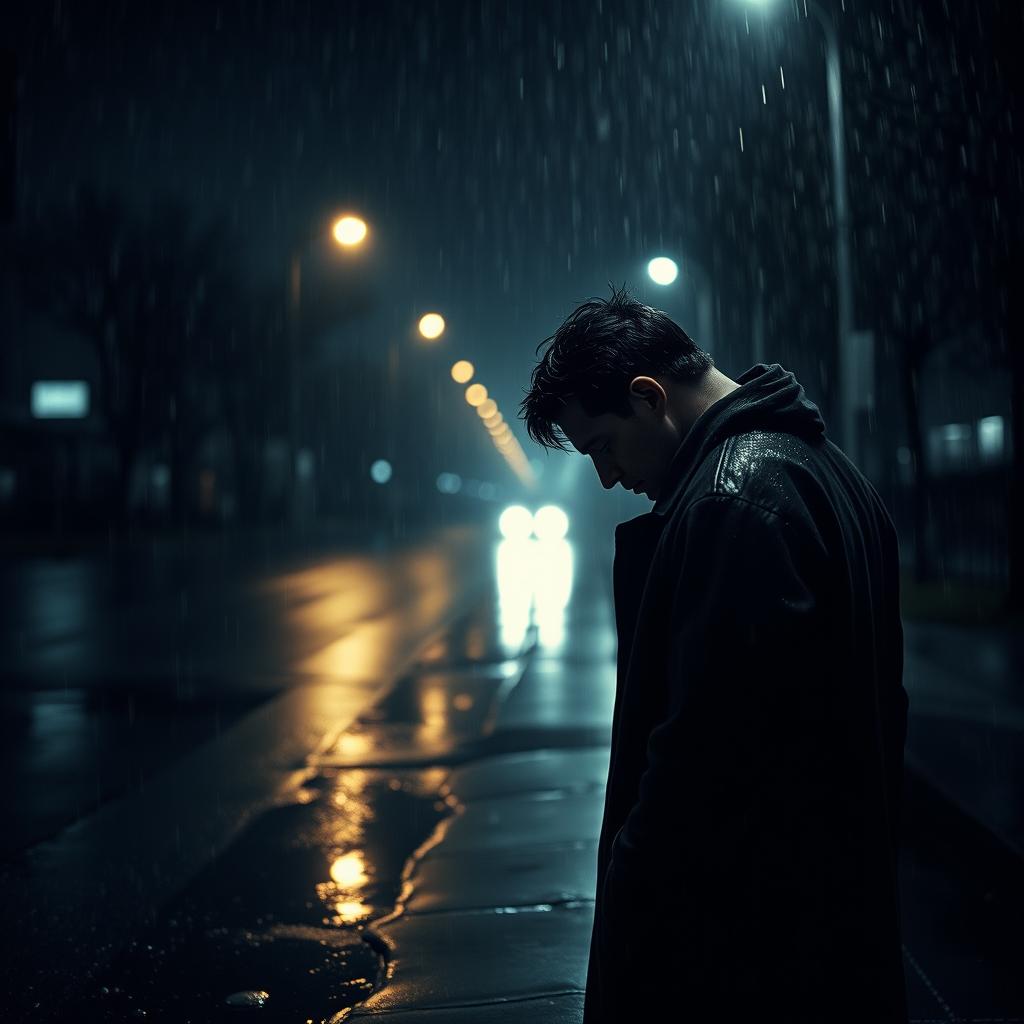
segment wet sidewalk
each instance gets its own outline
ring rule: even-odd
[[[913,769],[970,816],[978,820],[1024,858],[1024,635],[1007,628],[975,626],[970,627],[911,622],[905,625],[905,682],[911,701],[911,719],[908,730],[907,757]]]
[[[515,1021],[528,1011],[534,1022],[577,1021],[581,1018],[607,747],[581,747],[567,726],[570,721],[597,731],[610,717],[615,682],[610,662],[597,656],[599,630],[610,627],[601,579],[578,579],[564,646],[554,651],[539,645],[517,686],[498,710],[494,730],[469,763],[456,768],[441,789],[452,812],[409,863],[400,911],[373,927],[387,944],[389,958],[382,987],[344,1019],[412,1022]],[[1024,982],[1019,971],[1024,946],[1018,926],[1024,904],[1024,863],[974,814],[969,815],[931,780],[948,775],[951,766],[940,759],[927,774],[907,771],[901,875],[906,980],[911,1019],[916,1022],[1024,1022]],[[931,661],[922,654],[922,633],[908,628],[913,695],[926,717],[948,697],[948,677],[931,673]],[[962,761],[961,795],[970,798],[993,780]],[[967,689],[971,637],[955,636],[963,660],[958,693]],[[917,742],[928,736],[928,724],[914,719],[910,733]],[[518,753],[490,753],[519,741],[538,748]],[[916,764],[935,752],[922,741],[910,759]],[[647,984],[665,984],[669,979],[646,979]],[[985,699],[999,699],[990,687]]]

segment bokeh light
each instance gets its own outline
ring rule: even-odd
[[[664,286],[672,284],[678,276],[678,267],[674,260],[667,257],[657,257],[649,261],[647,269],[648,274],[655,283]]]
[[[472,379],[475,369],[472,363],[467,360],[459,360],[451,367],[451,377],[456,383],[463,384]]]
[[[546,505],[537,510],[533,518],[533,531],[539,540],[561,540],[567,535],[569,527],[569,520],[567,515],[560,507],[553,505]]]
[[[439,492],[446,494],[453,494],[458,493],[462,486],[462,482],[461,477],[457,474],[447,472],[443,472],[437,476],[436,485]]]
[[[499,529],[503,537],[509,540],[521,540],[529,538],[533,530],[533,517],[526,507],[519,505],[512,505],[505,509],[499,518]]]

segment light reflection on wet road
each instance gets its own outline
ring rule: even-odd
[[[564,542],[552,550],[503,543],[496,546],[496,588],[483,594],[470,613],[436,638],[391,689],[309,760],[309,769],[298,787],[283,796],[284,805],[260,815],[162,914],[156,924],[96,981],[102,996],[88,1005],[104,1020],[122,1020],[141,1011],[151,1020],[218,1021],[232,1014],[224,1000],[229,990],[251,991],[258,980],[261,1020],[327,1019],[384,985],[390,950],[370,926],[400,914],[412,856],[442,837],[436,827],[457,814],[458,800],[442,795],[450,765],[478,753],[493,727],[498,705],[520,678],[543,621],[551,651],[564,639],[564,618],[571,589],[571,553]],[[539,585],[562,597],[560,601],[535,602]],[[269,944],[277,951],[270,959],[263,952]]]
[[[375,685],[395,670],[480,576],[478,538],[468,529],[453,529],[435,543],[420,543],[369,553],[355,546],[304,559],[264,556],[241,543],[228,549],[207,539],[185,548],[153,548],[108,559],[97,557],[64,562],[40,560],[8,565],[0,578],[5,615],[0,624],[0,768],[18,796],[0,840],[0,855],[9,855],[54,833],[113,796],[142,790],[148,779],[185,752],[219,735],[252,708],[290,686],[331,682]]]

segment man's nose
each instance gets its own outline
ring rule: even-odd
[[[612,489],[622,476],[617,470],[610,467],[603,467],[600,465],[595,465],[602,484],[605,489]]]

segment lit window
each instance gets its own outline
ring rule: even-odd
[[[972,454],[972,433],[969,425],[954,423],[932,428],[929,433],[929,439],[933,466],[939,471],[953,471],[965,469],[970,465]]]
[[[37,418],[85,418],[89,411],[89,387],[85,381],[54,381],[37,381],[33,383],[31,391],[31,407],[32,415]]]
[[[1004,453],[1005,433],[1003,416],[989,416],[980,419],[977,424],[977,434],[979,455],[982,461],[988,463],[1001,461]]]

